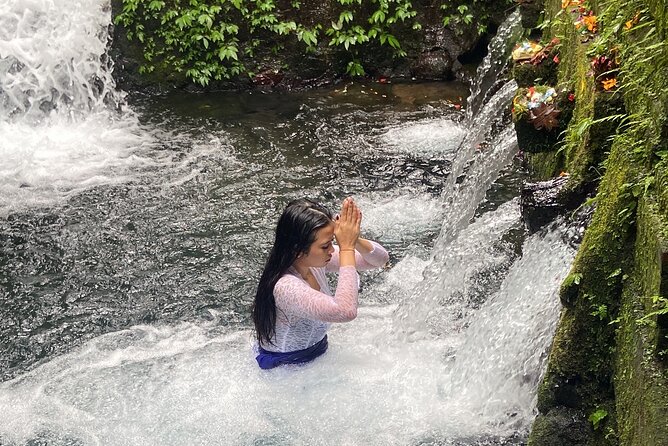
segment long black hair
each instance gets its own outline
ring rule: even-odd
[[[301,253],[307,253],[316,236],[316,231],[332,222],[333,215],[327,208],[313,201],[306,199],[297,199],[287,205],[277,223],[275,240],[260,278],[251,312],[257,339],[259,343],[272,343],[271,338],[275,335],[276,307],[273,292],[274,287],[281,276],[285,274],[288,269]]]

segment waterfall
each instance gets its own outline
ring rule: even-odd
[[[116,89],[111,74],[111,63],[107,55],[108,32],[111,21],[109,0],[17,0],[0,3],[0,134],[4,135],[0,143],[0,216],[33,206],[47,206],[60,203],[77,192],[94,186],[128,180],[132,167],[148,162],[138,149],[150,144],[151,139],[140,127],[136,118],[124,104],[123,93]]]
[[[519,7],[513,13],[508,16],[498,29],[496,35],[492,38],[488,47],[488,53],[478,67],[470,89],[470,94],[467,100],[467,106],[466,110],[468,119],[470,122],[478,112],[481,106],[489,98],[488,94],[496,89],[492,88],[498,83],[501,74],[505,68],[513,46],[523,33],[523,29],[521,25]]]
[[[450,277],[457,282],[461,276],[453,275],[453,264],[461,262],[456,252],[448,247],[461,231],[468,226],[489,187],[496,179],[500,170],[510,162],[517,151],[517,143],[513,125],[504,120],[502,109],[507,106],[517,87],[513,80],[504,85],[483,108],[473,121],[465,138],[456,154],[451,173],[442,195],[444,206],[447,210],[442,221],[440,234],[434,244],[432,259],[424,272],[424,280],[415,288],[412,298],[405,300],[397,311],[397,329],[402,332],[413,333],[425,328],[423,324],[430,312],[435,308],[434,303],[441,295],[441,289],[457,288],[454,284],[445,282],[445,278]],[[499,126],[502,130],[498,132],[491,131]]]

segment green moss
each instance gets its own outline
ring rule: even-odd
[[[577,50],[573,56],[577,58],[578,63],[574,65],[575,71],[570,75],[570,64],[560,64],[568,69],[560,72],[560,78],[568,75],[569,82],[573,83],[572,87],[575,92],[575,107],[573,113],[572,123],[567,130],[563,149],[565,154],[566,169],[571,175],[571,184],[578,184],[583,182],[587,176],[588,169],[591,165],[591,157],[588,150],[590,139],[588,123],[592,122],[594,118],[594,97],[595,91],[593,78],[587,75],[589,69],[589,65],[584,46],[577,44]]]
[[[563,160],[560,152],[555,150],[541,153],[526,153],[527,166],[531,178],[535,180],[546,180],[558,175],[563,165]]]
[[[665,349],[664,340],[668,331],[668,318],[650,318],[648,325],[637,322],[655,308],[648,297],[668,293],[668,266],[661,272],[658,251],[668,251],[668,170],[668,41],[666,37],[666,5],[654,0],[601,0],[587,5],[600,12],[599,35],[589,42],[574,28],[571,14],[561,11],[561,1],[549,0],[545,6],[550,25],[545,34],[561,40],[557,90],[574,90],[576,104],[562,144],[553,152],[529,155],[532,174],[540,177],[566,170],[571,174],[566,192],[587,189],[588,185],[598,185],[595,211],[569,275],[562,284],[560,297],[564,305],[551,350],[546,373],[538,391],[538,415],[529,440],[530,445],[602,445],[618,443],[625,446],[668,444],[668,366],[658,354]],[[591,71],[590,46],[598,54],[619,53],[618,90],[613,93],[597,90]],[[592,414],[605,414],[595,429],[582,429]],[[562,432],[569,416],[577,427],[577,438]],[[639,21],[631,27],[624,27],[639,11]],[[643,204],[636,220],[636,212],[639,201]],[[653,196],[651,207],[646,201]]]
[[[569,306],[573,304],[579,294],[580,284],[582,278],[582,274],[574,272],[571,272],[562,283],[560,291],[560,295],[562,304],[566,306]]]
[[[514,63],[512,70],[512,75],[519,87],[527,88],[533,85],[540,84],[556,85],[557,81],[557,63],[556,65],[551,57],[536,65],[528,63]]]
[[[620,313],[620,327],[617,339],[618,350],[615,379],[619,425],[620,442],[624,445],[651,445],[668,444],[668,371],[657,359],[651,346],[655,346],[657,341],[657,327],[655,321],[649,324],[639,322],[647,312],[646,302],[650,296],[659,293],[661,282],[661,262],[659,254],[665,245],[662,234],[666,228],[666,220],[656,212],[656,206],[650,204],[648,200],[642,200],[639,211],[638,224],[638,238],[635,250],[635,263],[632,274],[623,294],[623,303]]]
[[[551,410],[547,415],[539,415],[534,423],[534,427],[528,440],[528,446],[562,446],[570,444],[586,445],[593,434],[591,425],[584,421],[584,414],[576,409],[560,408]]]

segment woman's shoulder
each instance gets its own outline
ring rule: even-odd
[[[295,274],[288,271],[288,272],[285,273],[277,280],[276,285],[283,284],[290,284],[297,283],[301,282],[301,279]]]

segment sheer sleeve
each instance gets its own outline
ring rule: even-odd
[[[368,270],[383,267],[389,260],[389,254],[379,243],[369,240],[373,247],[373,250],[368,253],[363,254],[356,250],[355,249],[356,269],[361,271],[364,270]],[[334,248],[334,252],[330,261],[326,267],[326,272],[335,272],[339,267],[339,247],[335,245]]]
[[[346,322],[354,319],[357,315],[358,297],[358,279],[356,269],[351,266],[340,267],[338,282],[334,296],[323,293],[312,288],[304,281],[293,275],[287,274],[280,278],[274,288],[274,295],[277,307],[289,313],[298,317],[327,322]]]

